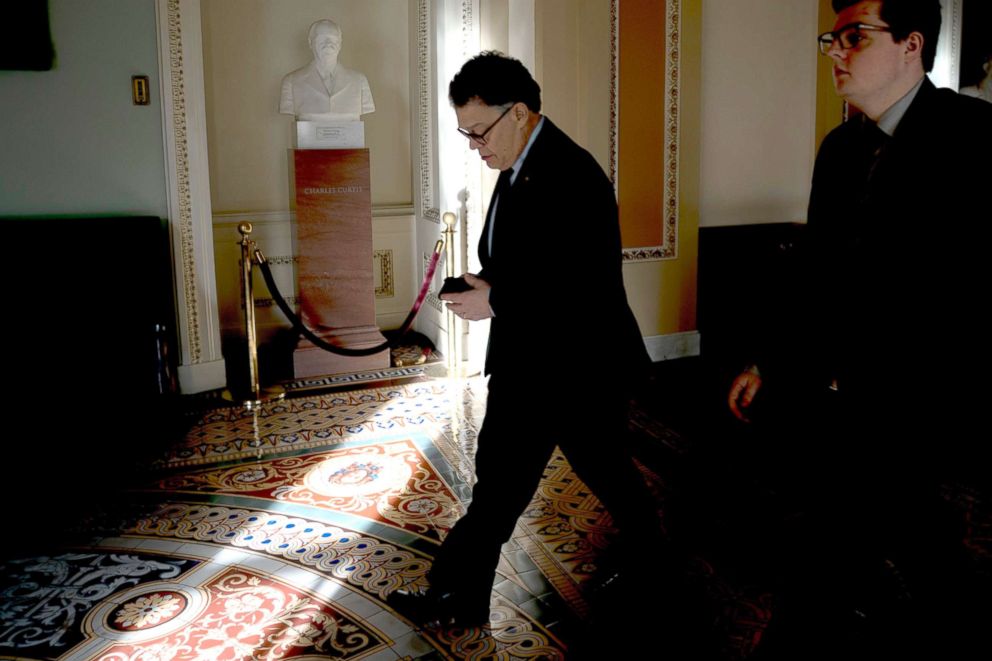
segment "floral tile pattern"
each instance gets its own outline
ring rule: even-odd
[[[378,649],[385,649],[390,640],[350,614],[340,612],[320,598],[254,572],[240,568],[226,570],[199,588],[202,598],[196,613],[188,623],[177,617],[194,606],[181,592],[162,590],[128,595],[121,603],[105,610],[106,616],[94,624],[94,632],[111,635],[115,632],[128,634],[96,655],[99,661],[149,660],[184,658],[208,660],[233,659],[284,659],[318,655],[341,659],[358,658]]]
[[[429,560],[425,556],[360,532],[276,512],[184,503],[168,503],[150,517],[139,520],[132,528],[124,530],[123,534],[211,543],[255,552],[274,559],[311,569],[383,598],[391,590],[421,582],[429,567]]]
[[[41,658],[57,658],[83,640],[81,621],[90,610],[105,600],[112,599],[118,591],[156,581],[175,580],[200,564],[197,560],[151,556],[142,554],[101,552],[97,553],[65,553],[55,556],[9,561],[0,565],[0,653],[14,649],[21,650],[20,654]],[[167,616],[163,606],[161,618]]]
[[[445,381],[432,381],[414,384],[288,399],[264,404],[251,410],[235,407],[218,408],[198,415],[182,442],[173,447],[159,463],[162,468],[221,462],[237,459],[256,459],[266,455],[333,445],[347,439],[371,437],[378,433],[396,433],[408,429],[438,429],[450,418],[453,405]]]
[[[484,379],[425,379],[414,383],[292,398],[250,410],[230,406],[193,414],[187,432],[149,468],[157,476],[120,496],[119,509],[104,512],[91,527],[111,536],[83,548],[0,564],[0,657],[130,661],[240,658],[487,659],[565,659],[568,639],[559,632],[575,630],[587,610],[582,585],[613,532],[608,515],[557,454],[549,466],[540,490],[505,548],[491,602],[490,626],[484,629],[420,630],[389,608],[384,598],[398,588],[423,586],[435,550],[470,500],[478,430],[486,408]]]
[[[310,506],[370,519],[439,541],[463,512],[457,498],[411,437],[392,442],[351,446],[327,452],[282,458],[182,474],[158,481],[157,488],[168,491],[232,495]]]

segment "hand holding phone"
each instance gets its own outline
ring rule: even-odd
[[[459,293],[473,289],[466,281],[463,277],[447,277],[438,295],[441,296],[448,294]]]

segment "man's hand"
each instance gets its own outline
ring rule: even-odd
[[[447,303],[447,308],[460,318],[473,321],[489,318],[493,316],[489,303],[490,284],[472,274],[467,273],[462,276],[472,289],[464,292],[445,294],[440,298]]]
[[[738,375],[732,383],[728,397],[728,405],[734,416],[745,422],[751,422],[746,413],[762,385],[762,380],[756,369],[749,368]]]

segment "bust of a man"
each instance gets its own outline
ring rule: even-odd
[[[992,52],[988,52],[983,67],[985,74],[984,78],[975,85],[961,88],[960,93],[965,95],[979,98],[992,103]]]
[[[282,83],[280,113],[294,115],[300,121],[358,121],[361,115],[373,112],[375,108],[367,78],[362,73],[345,68],[337,62],[342,43],[342,34],[338,25],[333,21],[325,19],[313,23],[308,30],[308,41],[314,57],[311,63],[286,75]]]

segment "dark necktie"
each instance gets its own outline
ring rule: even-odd
[[[864,125],[862,146],[864,150],[865,162],[866,181],[870,180],[874,172],[875,168],[886,145],[890,138],[875,122],[870,121],[866,121]]]
[[[490,216],[487,242],[490,256],[493,254],[493,247],[494,227],[496,219],[496,215],[501,208],[505,208],[505,204],[508,200],[508,194],[511,187],[511,177],[513,173],[513,168],[509,168],[500,173],[495,189],[494,203],[496,208],[494,212]]]

